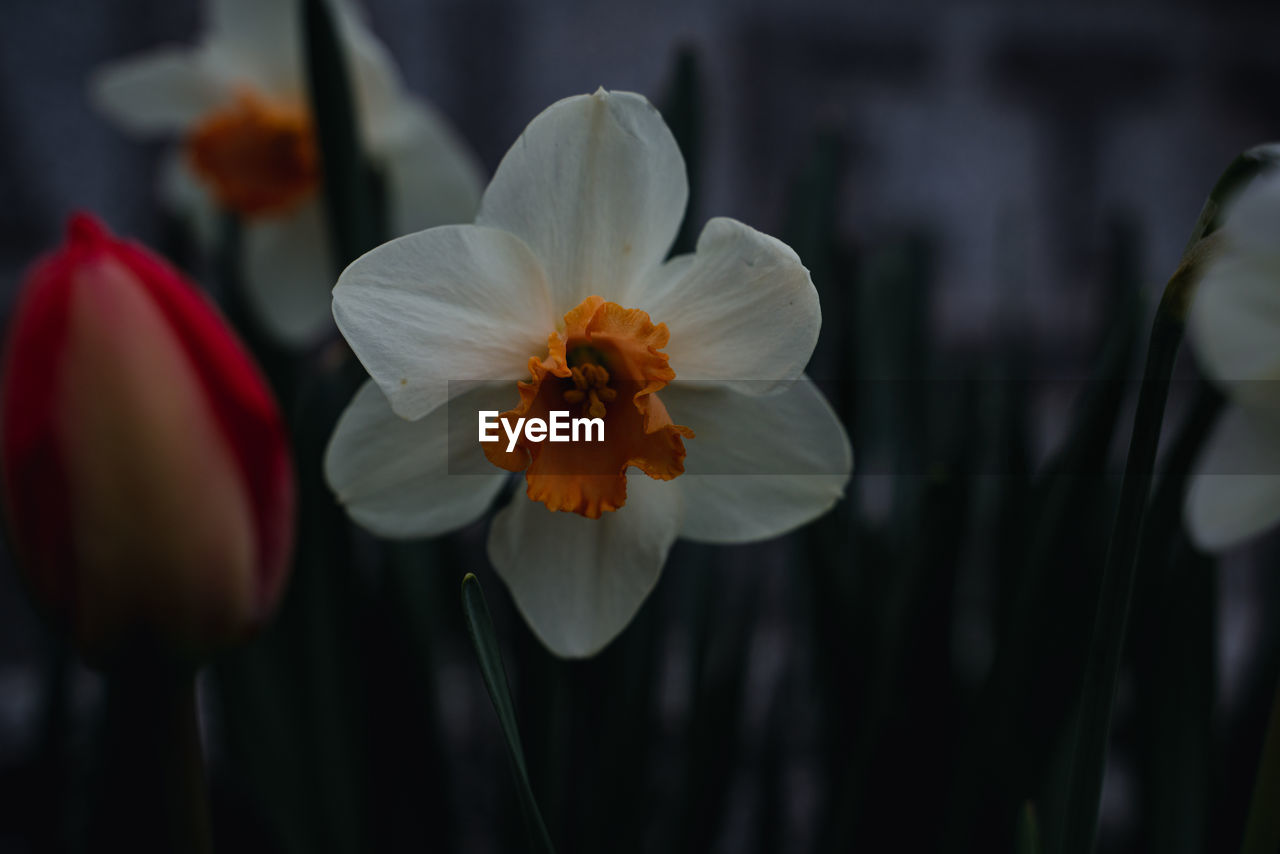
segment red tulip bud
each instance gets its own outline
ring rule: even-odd
[[[0,429],[4,502],[18,558],[38,599],[68,623],[87,659],[104,663],[125,644],[154,643],[196,656],[245,635],[272,613],[286,579],[292,547],[295,496],[292,464],[280,413],[258,369],[217,312],[196,289],[166,263],[137,244],[118,240],[91,216],[72,217],[65,246],[38,262],[28,274],[12,323],[3,365]]]

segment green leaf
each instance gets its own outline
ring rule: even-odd
[[[469,634],[476,651],[482,676],[497,715],[507,744],[518,794],[525,819],[531,850],[540,854],[553,854],[554,850],[532,790],[505,671],[489,611],[479,582],[474,574],[468,573],[463,579],[461,591],[463,609]]]
[[[376,200],[376,180],[363,155],[358,137],[359,119],[352,93],[351,80],[337,30],[337,23],[327,0],[305,0],[302,11],[310,102],[322,163],[325,207],[332,239],[333,261],[336,273],[384,239],[379,226],[382,221]]]

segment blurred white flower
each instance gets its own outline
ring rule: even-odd
[[[1252,181],[1233,203],[1216,237],[1220,244],[1197,287],[1188,318],[1189,336],[1203,371],[1225,392],[1229,402],[1201,455],[1188,493],[1185,516],[1192,539],[1204,549],[1223,551],[1280,522],[1280,174],[1266,174]]]
[[[319,191],[320,163],[308,107],[300,0],[208,0],[205,38],[195,47],[165,47],[99,68],[91,78],[90,95],[98,108],[128,130],[141,134],[179,134],[183,145],[166,169],[165,188],[169,201],[190,216],[206,243],[215,239],[216,209],[232,210],[244,217],[244,271],[248,301],[266,329],[282,342],[299,346],[314,342],[330,325],[331,258]],[[388,54],[345,0],[333,0],[332,7],[351,75],[362,146],[387,182],[389,225],[396,234],[473,218],[482,185],[476,161],[441,115],[407,93]]]
[[[340,419],[326,457],[327,478],[355,521],[388,537],[430,536],[476,520],[491,505],[511,471],[525,471],[526,490],[497,513],[489,533],[488,554],[532,629],[553,652],[563,656],[591,656],[625,628],[657,581],[667,554],[677,536],[720,544],[774,538],[822,514],[841,497],[853,464],[847,434],[823,397],[802,373],[821,327],[818,299],[807,270],[789,247],[732,219],[714,219],[704,228],[695,253],[664,260],[684,214],[688,190],[682,155],[658,112],[638,94],[599,92],[558,101],[534,119],[505,157],[483,197],[475,225],[438,227],[393,241],[361,257],[342,274],[333,293],[338,327],[372,376]],[[481,446],[476,438],[477,412],[487,408],[543,417],[551,409],[604,415],[604,443],[522,444],[508,455],[504,443]]]

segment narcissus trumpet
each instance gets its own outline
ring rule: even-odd
[[[848,436],[822,395],[802,373],[816,343],[821,321],[817,292],[794,250],[732,218],[711,219],[692,253],[666,259],[687,205],[688,187],[681,151],[656,109],[639,94],[600,91],[559,101],[534,119],[504,158],[483,197],[475,225],[437,227],[390,242],[350,264],[333,291],[337,325],[371,375],[336,427],[327,458],[328,480],[354,519],[379,535],[407,537],[433,535],[477,519],[497,497],[510,471],[522,473],[525,487],[493,520],[487,553],[534,631],[552,651],[564,656],[591,656],[624,629],[654,586],[676,537],[730,544],[774,537],[825,513],[841,496],[853,466]],[[498,409],[509,422],[544,419],[556,412],[603,419],[603,441],[562,443],[479,444],[477,416]],[[473,432],[450,435],[451,412]]]
[[[281,414],[257,367],[209,302],[169,265],[137,244],[114,238],[94,218],[81,214],[71,218],[65,244],[30,270],[11,322],[0,382],[0,450],[5,510],[18,561],[39,601],[67,624],[87,659],[106,663],[121,646],[155,643],[194,657],[245,635],[269,617],[285,585],[292,549],[295,500],[292,464]]]

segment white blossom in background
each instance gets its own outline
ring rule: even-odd
[[[1219,243],[1196,289],[1188,318],[1188,333],[1203,372],[1225,392],[1228,402],[1199,460],[1188,493],[1185,516],[1192,539],[1205,550],[1223,551],[1260,533],[1280,522],[1280,174],[1265,174],[1249,184],[1231,206],[1215,238]]]
[[[168,201],[189,217],[206,244],[216,240],[218,211],[231,211],[243,217],[244,234],[243,272],[249,304],[266,330],[282,343],[300,347],[317,341],[330,327],[331,253],[322,207],[319,158],[308,106],[300,0],[208,0],[206,32],[196,47],[168,46],[106,65],[91,75],[90,92],[94,105],[125,129],[140,135],[177,135],[181,147],[167,165],[164,186]],[[445,223],[471,221],[483,186],[476,160],[442,116],[407,92],[388,54],[346,0],[334,0],[332,7],[348,65],[363,148],[386,182],[389,225],[397,235]]]
[[[442,226],[391,241],[355,261],[337,281],[333,309],[339,328],[371,375],[340,420],[327,453],[326,476],[353,519],[377,534],[392,537],[431,537],[483,516],[514,471],[524,472],[524,485],[498,513],[489,532],[488,555],[532,629],[553,652],[563,656],[593,655],[625,628],[654,586],[675,538],[733,544],[774,537],[816,518],[841,498],[853,464],[846,432],[819,391],[802,373],[817,340],[821,320],[817,294],[799,257],[785,244],[732,219],[712,219],[701,233],[696,252],[664,260],[680,225],[689,193],[683,159],[661,116],[642,96],[602,91],[559,101],[535,118],[503,160],[485,193],[474,225]],[[502,410],[516,418],[561,410],[604,417],[604,443],[522,443],[509,454],[505,442],[480,445],[475,432],[479,410]],[[448,438],[451,417],[464,426],[463,440]]]

